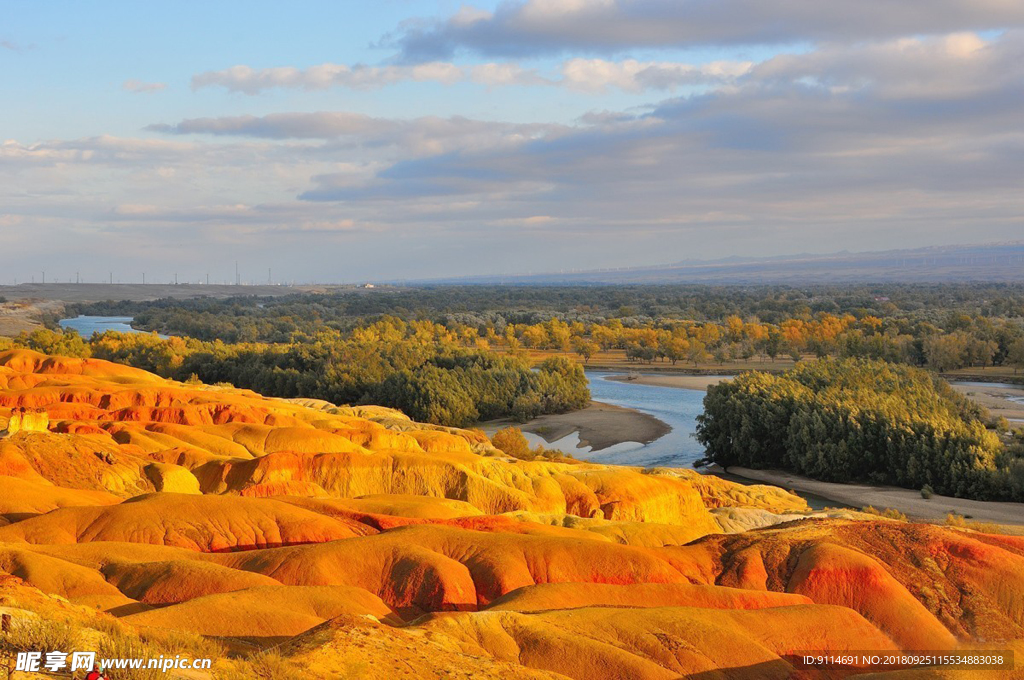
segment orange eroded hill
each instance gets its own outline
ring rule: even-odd
[[[288,638],[306,631],[326,621],[342,615],[370,615],[380,619],[390,616],[391,610],[373,595],[362,589],[344,586],[273,586],[261,586],[224,593],[200,596],[183,603],[130,615],[124,618],[125,622],[135,625],[191,631],[202,635],[268,639]]]
[[[507,457],[478,432],[415,423],[396,411],[373,406],[341,407],[321,401],[270,399],[246,390],[178,383],[104,361],[69,359],[16,350],[0,353],[0,425],[15,425],[0,434],[0,573],[19,578],[19,595],[50,612],[46,593],[145,631],[174,631],[276,644],[312,678],[515,677],[603,679],[700,677],[749,678],[827,677],[794,669],[792,655],[800,650],[1021,648],[1024,637],[1024,539],[880,519],[849,512],[811,513],[802,499],[771,486],[742,486],[687,470],[643,470],[577,462],[523,461]]]

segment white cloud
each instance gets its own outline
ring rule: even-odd
[[[717,61],[702,65],[667,62],[641,62],[633,59],[617,62],[600,59],[588,59],[578,58],[567,61],[562,67],[561,83],[570,88],[587,92],[602,92],[613,87],[636,93],[651,90],[672,90],[685,85],[722,84],[730,83],[749,72],[754,63],[747,61]]]
[[[334,87],[343,87],[360,90],[371,90],[403,82],[421,82],[425,81],[453,84],[466,78],[464,69],[447,62],[429,62],[412,66],[386,66],[348,65],[327,63],[303,69],[292,67],[281,67],[257,69],[241,65],[218,71],[208,71],[192,77],[192,88],[196,90],[207,87],[219,86],[231,91],[254,95],[266,90],[277,88],[289,88],[311,90],[322,90]]]
[[[730,82],[748,71],[752,63],[745,61],[717,61],[705,64],[627,60],[618,62],[599,59],[576,58],[566,61],[548,75],[510,62],[495,62],[466,66],[445,62],[430,62],[413,66],[354,66],[326,64],[308,68],[281,67],[258,69],[242,66],[199,74],[192,78],[192,88],[222,87],[229,91],[255,95],[274,88],[321,90],[336,87],[364,90],[376,89],[407,82],[431,82],[447,85],[470,82],[491,87],[506,86],[538,86],[565,87],[581,92],[601,92],[616,88],[635,93],[651,90],[669,90],[688,85]]]

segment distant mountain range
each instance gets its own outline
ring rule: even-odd
[[[711,261],[686,261],[659,266],[507,276],[490,275],[432,280],[432,283],[468,283],[557,284],[698,283],[721,284],[793,283],[958,282],[1024,282],[1024,241],[975,245],[939,246],[915,249],[857,253],[843,252],[823,255],[807,254],[766,258],[733,258]]]

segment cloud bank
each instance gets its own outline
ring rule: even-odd
[[[408,62],[447,59],[463,51],[494,57],[516,57],[561,54],[567,52],[615,53],[638,48],[688,48],[705,46],[791,44],[802,42],[855,42],[888,39],[901,36],[1011,28],[1024,25],[1024,5],[1014,0],[772,0],[569,0],[505,0],[494,13],[467,6],[446,20],[409,20],[380,42],[398,49],[401,58]]]
[[[468,8],[446,19],[408,21],[388,38],[396,58],[377,65],[323,63],[314,67],[232,68],[197,72],[188,91],[145,80],[123,82],[126,92],[164,94],[132,99],[140,113],[127,133],[0,141],[0,224],[10,258],[46,257],[57,243],[70,261],[119,257],[134,260],[263,258],[275,271],[293,261],[297,273],[332,280],[625,265],[703,257],[883,248],[1017,238],[1024,232],[1024,53],[1023,4],[998,0],[865,0],[858,2],[707,0],[535,0],[504,3],[492,12]],[[702,62],[663,47],[736,46],[709,51]],[[438,88],[420,102],[397,88],[410,82]]]

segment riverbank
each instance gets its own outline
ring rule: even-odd
[[[752,481],[781,487],[799,493],[812,494],[847,506],[860,507],[872,506],[878,509],[892,508],[906,514],[910,520],[942,524],[950,513],[962,516],[970,522],[978,522],[1020,527],[1019,533],[1024,533],[1024,503],[979,501],[935,495],[928,499],[923,498],[919,491],[895,487],[823,482],[787,472],[774,470],[757,470],[736,466],[726,468],[727,473]]]
[[[626,442],[651,443],[672,431],[671,427],[653,416],[628,408],[592,401],[587,408],[569,413],[544,415],[522,424],[507,420],[490,421],[482,424],[484,431],[489,433],[508,426],[518,427],[524,432],[535,434],[548,443],[559,441],[577,432],[580,446],[589,447],[593,453]]]
[[[951,383],[953,388],[987,409],[994,417],[1004,417],[1013,424],[1019,425],[1024,424],[1024,386],[1018,386],[1006,384],[993,384],[957,383]]]
[[[725,380],[729,380],[733,376],[715,375],[669,374],[660,375],[646,374],[634,374],[632,375],[616,375],[608,377],[608,380],[642,385],[706,391],[710,386],[715,385]]]

